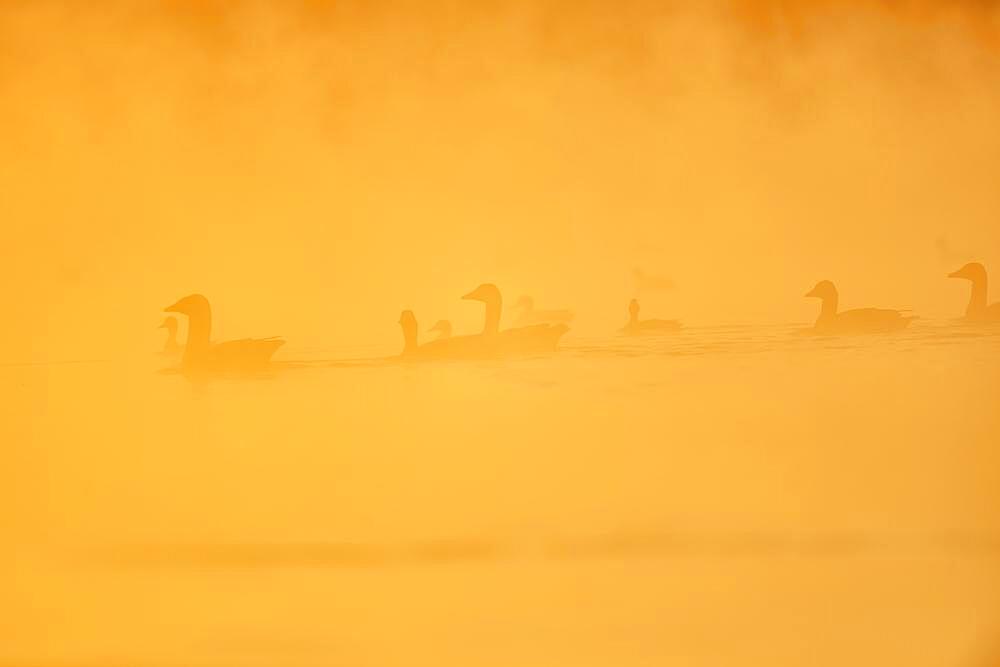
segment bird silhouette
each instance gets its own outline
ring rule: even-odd
[[[502,311],[502,299],[498,288],[492,284],[484,284],[461,298],[465,300],[481,301],[485,306],[485,319],[483,331],[479,334],[443,337],[421,345],[418,341],[418,328],[415,314],[409,310],[402,311],[399,321],[404,339],[404,348],[401,356],[405,359],[419,360],[470,359],[488,359],[552,353],[556,349],[559,339],[569,330],[565,324],[540,324],[509,329],[501,331],[499,327]]]
[[[641,320],[639,318],[640,307],[637,299],[632,299],[629,304],[629,321],[619,332],[628,335],[652,335],[673,332],[682,328],[682,324],[678,321],[657,319]]]
[[[988,305],[987,293],[988,289],[988,277],[985,267],[980,263],[975,262],[967,264],[957,271],[950,273],[947,277],[969,280],[971,284],[971,296],[965,312],[965,320],[973,322],[1000,322],[1000,302]]]
[[[178,323],[177,318],[169,315],[158,328],[162,328],[167,330],[167,338],[161,351],[161,355],[166,356],[176,356],[182,352],[183,346],[177,341]]]
[[[189,371],[208,372],[235,372],[259,370],[266,367],[274,353],[285,341],[279,337],[256,339],[249,338],[216,343],[211,343],[212,314],[208,300],[201,294],[192,294],[181,299],[165,309],[165,312],[178,313],[188,316],[188,334],[181,362],[182,368]]]
[[[857,309],[838,312],[839,296],[836,288],[831,281],[825,280],[820,282],[804,296],[821,299],[822,303],[820,314],[814,325],[814,332],[826,335],[845,335],[892,332],[906,328],[915,317],[905,317],[898,310],[869,308]]]

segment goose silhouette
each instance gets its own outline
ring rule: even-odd
[[[164,356],[174,356],[180,354],[183,348],[177,341],[178,322],[176,317],[168,316],[158,328],[166,329],[168,334],[163,348],[160,354]]]
[[[438,334],[437,340],[440,340],[450,338],[452,334],[452,326],[449,320],[439,320],[427,331],[432,332],[437,332]]]
[[[484,340],[482,335],[443,336],[423,344],[418,343],[418,323],[412,310],[403,310],[398,322],[401,328],[404,340],[404,348],[401,355],[402,359],[423,361],[436,360],[458,360],[483,359],[496,356],[496,350]]]
[[[178,313],[188,316],[188,334],[181,362],[182,369],[203,372],[238,372],[260,370],[267,367],[273,354],[285,341],[279,337],[260,339],[242,339],[216,343],[211,342],[212,317],[209,302],[202,294],[192,294],[181,299],[165,309],[165,312]]]
[[[640,307],[637,299],[632,299],[629,304],[629,321],[619,332],[628,335],[649,335],[666,333],[676,331],[682,328],[682,324],[678,321],[674,320],[664,320],[660,319],[640,320],[639,317]]]
[[[977,262],[967,264],[955,272],[948,274],[949,278],[965,279],[971,282],[971,296],[965,312],[965,320],[973,322],[1000,322],[1000,302],[988,305],[987,293],[988,287],[988,279],[985,267]]]
[[[482,336],[485,345],[494,348],[500,356],[525,355],[554,352],[560,338],[570,329],[565,323],[549,324],[536,324],[499,331],[499,327],[502,311],[502,296],[497,286],[491,283],[484,283],[461,299],[483,302],[485,309],[485,318]]]
[[[820,282],[809,292],[804,295],[810,298],[818,298],[822,300],[821,312],[814,326],[814,332],[827,335],[846,335],[893,332],[906,328],[915,317],[905,317],[898,310],[870,308],[856,309],[838,312],[839,296],[836,288],[831,281],[825,280]]]
[[[572,311],[564,309],[558,310],[536,310],[534,306],[534,299],[526,295],[520,297],[516,303],[513,309],[519,312],[516,322],[519,325],[544,324],[567,324],[573,320],[574,314]]]
[[[485,306],[485,321],[482,333],[471,335],[443,337],[422,345],[418,344],[418,328],[416,318],[411,310],[402,311],[399,321],[404,338],[403,358],[416,360],[473,359],[485,359],[535,355],[555,352],[559,340],[569,329],[565,324],[539,324],[500,331],[499,327],[502,311],[502,298],[498,288],[492,284],[484,284],[461,298],[482,302]]]

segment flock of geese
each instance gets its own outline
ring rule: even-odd
[[[490,359],[544,355],[554,352],[562,336],[567,332],[574,313],[567,310],[536,310],[531,297],[522,297],[515,305],[516,327],[500,329],[503,301],[499,290],[494,284],[483,284],[461,298],[484,304],[484,326],[479,334],[453,335],[451,323],[441,319],[430,330],[438,337],[422,344],[418,341],[418,322],[412,310],[402,310],[399,320],[404,342],[400,360],[411,361]],[[188,335],[183,345],[177,340],[178,322],[172,315],[161,324],[168,336],[162,353],[168,356],[180,356],[180,371],[241,372],[266,368],[275,352],[284,342],[283,338],[243,339],[214,343],[211,339],[212,315],[208,300],[199,293],[184,297],[164,310],[188,318]],[[831,281],[821,281],[804,296],[821,299],[821,310],[812,332],[819,335],[850,335],[886,333],[905,329],[915,317],[905,316],[898,310],[870,308],[839,311],[839,294]],[[963,320],[974,323],[1000,322],[1000,302],[989,304],[987,298],[987,272],[982,264],[970,263],[947,276],[971,282],[971,295]],[[629,319],[618,333],[629,336],[668,334],[683,328],[679,320],[639,319],[640,305],[633,298],[628,307]]]

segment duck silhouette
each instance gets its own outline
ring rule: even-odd
[[[906,328],[915,317],[905,317],[898,310],[870,308],[856,309],[838,312],[839,296],[835,286],[831,281],[825,280],[820,282],[809,292],[804,295],[810,298],[818,298],[822,300],[821,312],[814,326],[814,332],[829,335],[845,335],[892,332]]]
[[[452,336],[452,326],[449,320],[439,320],[427,331],[432,332],[437,332],[438,334],[437,340],[441,340],[449,338]]]
[[[534,306],[534,300],[531,296],[524,295],[519,298],[512,310],[520,312],[515,322],[519,325],[544,324],[557,324],[562,323],[567,324],[573,320],[574,314],[572,311],[564,309],[558,310],[536,310]]]
[[[971,293],[970,300],[966,309],[964,319],[973,322],[1000,322],[1000,301],[989,305],[987,300],[988,280],[986,269],[981,263],[975,262],[967,264],[957,271],[948,274],[949,278],[965,279],[971,282]]]
[[[164,312],[178,313],[188,316],[188,334],[180,366],[186,370],[205,372],[239,372],[260,370],[267,367],[273,354],[285,341],[279,337],[260,339],[242,339],[216,343],[211,342],[212,315],[208,300],[202,294],[193,294],[183,298],[166,308]]]
[[[166,329],[168,334],[163,348],[160,354],[164,356],[175,356],[181,353],[183,346],[179,344],[177,340],[178,322],[176,317],[168,316],[158,328]]]
[[[637,299],[632,299],[629,304],[629,321],[619,332],[628,335],[649,335],[666,333],[676,331],[682,328],[682,324],[678,321],[674,320],[664,320],[660,319],[640,320],[639,317],[640,307]]]
[[[514,328],[501,331],[499,327],[502,311],[502,299],[498,288],[492,284],[484,284],[461,298],[482,302],[485,306],[485,321],[482,333],[470,335],[442,337],[422,345],[418,344],[418,328],[416,318],[411,310],[402,311],[399,321],[404,338],[403,358],[417,360],[473,359],[490,359],[521,356],[529,356],[554,352],[561,337],[570,329],[563,324],[543,324]]]

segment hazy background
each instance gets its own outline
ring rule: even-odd
[[[1000,330],[951,321],[965,310],[970,285],[944,276],[972,259],[994,271],[993,302],[1000,298],[1000,7],[994,2],[254,2],[70,2],[0,0],[0,296],[0,667],[544,666],[995,667],[1000,663]],[[399,311],[414,308],[423,330],[447,316],[461,333],[482,327],[482,306],[458,298],[485,280],[499,284],[509,305],[526,292],[543,308],[574,308],[578,317],[553,358],[439,365],[370,360],[400,350]],[[278,359],[313,360],[254,380],[193,384],[162,369],[162,308],[197,290],[213,301],[216,339],[285,335]],[[820,306],[802,295],[822,278],[838,283],[842,305],[910,308],[922,317],[899,334],[833,339],[798,335]],[[678,318],[685,330],[638,341],[615,336],[635,295],[646,317]],[[370,361],[329,366],[317,359],[369,357]]]
[[[837,282],[843,305],[912,308],[925,317],[958,315],[967,300],[967,286],[943,276],[972,258],[1000,268],[1000,11],[994,2],[490,2],[486,3],[252,2],[6,2],[0,7],[0,219],[6,232],[0,272],[8,322],[0,332],[4,361],[103,358],[159,345],[159,310],[184,294],[201,291],[214,303],[218,337],[281,334],[294,346],[368,343],[396,346],[398,311],[413,307],[423,327],[449,316],[460,330],[478,327],[482,312],[456,298],[484,280],[498,283],[510,304],[521,292],[535,295],[540,307],[573,307],[579,312],[574,334],[605,333],[624,322],[634,267],[675,282],[673,291],[643,294],[644,315],[680,318],[689,324],[808,321],[817,305],[801,295],[821,278]]]

